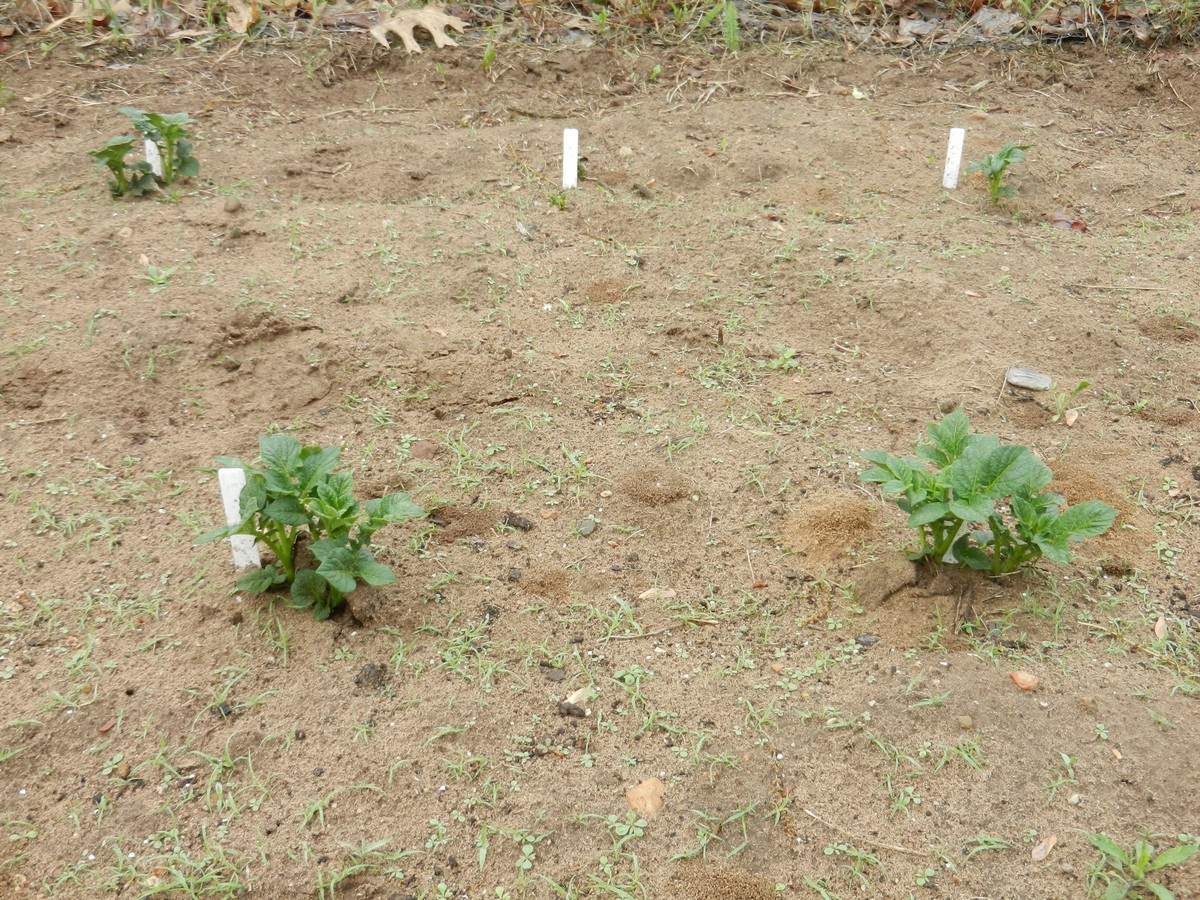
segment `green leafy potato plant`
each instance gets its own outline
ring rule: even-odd
[[[121,108],[121,112],[129,119],[137,132],[157,146],[161,163],[161,176],[156,176],[149,162],[144,160],[127,163],[125,158],[134,150],[135,138],[126,134],[113,138],[99,149],[88,153],[99,165],[107,168],[112,176],[108,186],[113,197],[142,195],[160,185],[170,185],[182,179],[198,176],[200,169],[199,162],[192,153],[192,145],[187,127],[192,121],[187,113],[163,114],[147,112],[133,108]]]
[[[187,113],[163,114],[143,111],[135,108],[121,108],[120,112],[129,118],[134,128],[157,146],[161,160],[161,182],[167,186],[181,179],[196,177],[201,169],[199,163],[192,153],[192,146],[187,126],[193,122]]]
[[[1008,166],[1026,161],[1024,151],[1032,145],[1020,145],[1009,141],[1001,146],[995,153],[986,155],[982,159],[968,165],[967,173],[980,172],[986,177],[990,199],[993,204],[998,204],[1000,200],[1015,197],[1015,189],[1011,186],[1002,184]]]
[[[376,587],[396,581],[392,570],[376,559],[369,542],[381,527],[423,517],[426,513],[404,493],[393,493],[361,504],[354,498],[352,475],[335,471],[340,461],[341,447],[303,446],[289,435],[272,435],[259,440],[260,467],[250,466],[236,458],[218,457],[218,467],[243,469],[247,479],[240,496],[240,522],[203,533],[196,541],[197,545],[238,535],[250,535],[270,549],[276,561],[237,580],[237,589],[258,593],[288,586],[295,607],[312,609],[315,619],[326,619],[343,605],[346,597],[362,582]],[[307,539],[311,554],[319,564],[315,569],[296,565],[300,539]]]
[[[967,416],[959,409],[927,427],[930,442],[918,445],[915,457],[897,457],[882,451],[865,451],[861,456],[875,465],[859,475],[862,481],[878,484],[885,495],[899,495],[898,506],[909,515],[907,524],[918,531],[920,546],[910,557],[915,560],[952,561],[994,575],[1008,574],[1043,557],[1064,565],[1071,560],[1069,545],[1105,533],[1114,521],[1116,509],[1094,499],[1069,507],[1062,496],[1046,490],[1052,479],[1052,471],[1025,446],[1001,444],[995,436],[971,433]]]

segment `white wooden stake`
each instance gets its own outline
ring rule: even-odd
[[[157,145],[153,140],[146,138],[144,142],[144,151],[146,160],[149,164],[153,173],[157,176],[161,178],[163,174],[161,156]]]
[[[227,524],[233,525],[241,522],[240,507],[240,494],[245,484],[245,471],[239,468],[220,468],[217,472]],[[235,535],[230,538],[234,566],[239,569],[252,567],[261,569],[261,560],[252,535]]]
[[[577,129],[568,128],[563,131],[563,189],[576,189],[578,185],[578,148],[579,134]]]
[[[952,128],[949,137],[943,181],[943,187],[947,189],[956,189],[961,164],[965,132],[964,128]]]

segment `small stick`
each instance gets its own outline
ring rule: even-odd
[[[752,562],[749,548],[746,548],[746,555],[752,584],[757,583],[758,580],[755,573]]]
[[[833,830],[855,839],[855,841],[898,852],[915,855],[924,855],[925,851],[915,850],[871,840],[871,839],[859,836],[822,818],[809,809],[802,810],[810,817]]]
[[[669,626],[652,631],[635,634],[629,634],[612,636],[607,639],[608,641],[634,639],[650,637],[663,634],[671,630]]]
[[[1190,110],[1194,110],[1194,108],[1181,97],[1170,79],[1167,79],[1167,84],[1176,99]]]
[[[1117,291],[1150,291],[1159,292],[1172,290],[1168,288],[1152,286],[1131,286],[1085,284],[1071,283],[1064,283],[1063,287],[1082,289],[1106,290]]]

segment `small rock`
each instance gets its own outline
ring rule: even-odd
[[[215,711],[221,718],[229,718],[234,712],[232,705],[227,702],[223,702],[218,705]]]
[[[621,146],[618,151],[618,156],[622,158],[628,158],[634,156],[634,152],[631,147],[625,146]]]
[[[1082,804],[1083,800],[1082,796],[1078,793],[1074,793],[1068,798],[1068,802],[1070,805],[1078,807]]]
[[[856,643],[865,648],[870,647],[879,642],[881,636],[871,633],[865,633],[854,638]]]
[[[651,818],[659,812],[663,805],[662,797],[667,785],[657,777],[651,777],[626,791],[626,796],[629,806],[638,814],[647,819]]]
[[[368,662],[362,668],[354,680],[355,685],[359,687],[380,688],[387,680],[387,665]]]
[[[522,576],[522,570],[515,568],[511,568],[507,574],[506,579],[509,583],[514,583],[520,580]]]
[[[597,528],[597,524],[595,520],[591,518],[585,518],[578,526],[578,533],[582,536],[589,536],[595,532]]]
[[[783,663],[779,662],[775,662],[770,665],[771,672],[778,674],[782,672],[785,667]]]
[[[233,197],[227,197],[224,203],[224,212],[231,214],[235,214],[243,209],[243,205],[239,198]]]
[[[133,229],[127,226],[118,230],[117,234],[122,240],[127,240],[133,237]]]
[[[558,704],[558,710],[561,715],[566,717],[587,718],[588,712],[585,708],[569,702],[563,701]]]
[[[944,414],[948,414],[954,411],[958,407],[958,403],[953,400],[947,399],[940,402],[938,409]]]
[[[539,511],[539,515],[543,520],[550,521],[557,519],[561,513],[555,509],[543,509]]]
[[[956,720],[960,728],[965,731],[971,731],[974,727],[974,723],[972,717],[968,715],[959,715]]]
[[[610,498],[612,495],[612,490],[604,490],[600,492],[600,497],[606,499]]]
[[[123,759],[115,768],[113,771],[115,776],[121,779],[128,779],[131,772],[131,766],[129,762]]]
[[[112,730],[116,724],[116,718],[111,718],[100,726],[97,728],[98,733],[105,734]]]
[[[1047,391],[1053,386],[1053,379],[1049,376],[1032,369],[1013,367],[1008,370],[1005,381],[1011,386],[1036,391]]]
[[[549,681],[556,683],[563,681],[566,677],[565,672],[561,669],[551,669],[546,676]]]
[[[534,527],[534,523],[530,520],[514,512],[509,511],[503,519],[502,523],[517,530],[528,532]]]

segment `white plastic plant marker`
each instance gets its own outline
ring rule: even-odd
[[[233,525],[241,521],[239,497],[246,481],[244,469],[236,468],[219,468],[217,472],[227,524]],[[234,535],[229,539],[231,544],[234,566],[239,569],[254,567],[261,568],[261,560],[252,535]]]
[[[947,189],[955,189],[960,171],[965,133],[965,128],[952,128],[949,137],[943,181],[943,187]]]
[[[573,189],[578,187],[578,156],[579,134],[577,129],[568,128],[563,131],[563,189]]]
[[[145,157],[155,175],[161,178],[163,173],[161,156],[157,145],[153,140],[146,138],[144,142],[144,147]]]

